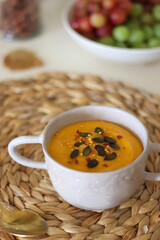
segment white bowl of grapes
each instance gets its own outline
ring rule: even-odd
[[[160,1],[152,0],[80,0],[69,0],[63,10],[62,17],[63,26],[71,37],[82,47],[91,53],[99,57],[112,61],[123,63],[143,64],[160,60]]]

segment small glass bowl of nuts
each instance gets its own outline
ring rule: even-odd
[[[2,32],[2,36],[7,40],[9,41],[15,39],[24,39],[32,37],[38,33],[40,29],[39,8],[39,1],[37,0],[2,0],[1,5],[1,23],[0,27]]]

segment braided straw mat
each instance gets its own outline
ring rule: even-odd
[[[0,239],[5,240],[21,239],[30,240],[34,239],[59,240],[121,240],[160,240],[160,183],[148,181],[143,182],[135,194],[126,202],[115,208],[98,212],[86,211],[72,206],[63,200],[56,192],[51,184],[47,171],[28,168],[20,165],[11,159],[8,153],[7,148],[9,141],[18,136],[27,135],[36,135],[41,133],[44,127],[50,119],[63,112],[72,108],[85,105],[100,105],[115,106],[136,115],[146,126],[149,132],[150,137],[153,142],[160,142],[160,96],[141,91],[125,83],[104,81],[100,77],[89,75],[81,75],[73,73],[66,73],[54,72],[52,73],[45,73],[26,79],[19,81],[5,81],[0,83],[0,172],[0,201],[16,209],[29,209],[39,214],[47,221],[49,226],[48,232],[45,236],[28,238],[14,237],[0,230]],[[43,159],[44,158],[40,144],[29,144],[20,146],[19,151],[24,155],[35,160]],[[150,153],[146,166],[147,171],[154,172],[160,172],[160,156],[156,153]]]

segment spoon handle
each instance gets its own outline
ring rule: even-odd
[[[27,211],[23,211],[13,210],[14,211],[7,210],[0,202],[0,209],[1,215],[1,219],[7,223],[12,223],[10,222],[18,221],[16,220],[20,218],[18,217],[22,217],[20,219],[21,222],[25,222],[30,220],[34,218],[32,217],[34,217],[32,212]]]

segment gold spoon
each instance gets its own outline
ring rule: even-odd
[[[25,236],[31,237],[35,236],[42,235],[47,232],[48,226],[45,220],[35,213],[28,211],[9,211],[5,208],[4,208],[2,204],[0,204],[0,210],[1,214],[0,219],[0,228],[6,232],[11,234],[13,235],[26,237]]]

